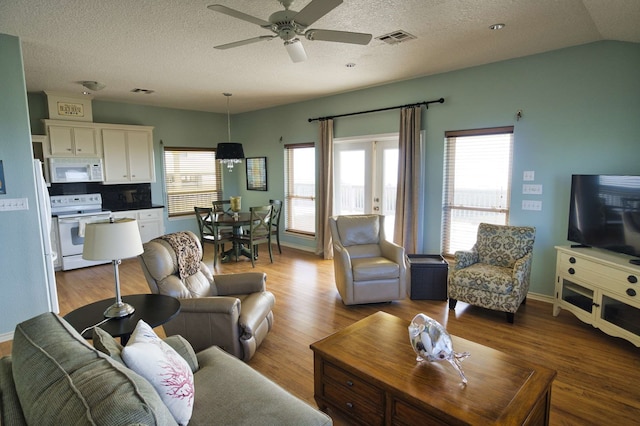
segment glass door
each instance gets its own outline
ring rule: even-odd
[[[385,234],[388,240],[392,241],[395,215],[395,206],[397,186],[398,142],[397,135],[383,137],[352,140],[336,140],[334,147],[334,215],[363,214],[380,214],[385,216]]]

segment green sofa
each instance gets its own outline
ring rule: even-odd
[[[107,355],[87,343],[64,319],[52,313],[45,313],[17,325],[14,334],[12,355],[0,359],[0,426],[33,424],[44,425],[82,424],[111,425],[143,424],[148,425],[176,425],[175,420],[151,384],[119,361],[117,354]],[[186,341],[177,335],[164,340],[184,357],[194,372],[195,397],[190,425],[331,425],[332,421],[327,415],[289,393],[241,361],[214,346],[195,354]]]

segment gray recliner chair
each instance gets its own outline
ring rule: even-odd
[[[404,248],[385,239],[384,228],[384,216],[378,215],[345,215],[328,218],[333,241],[335,281],[338,291],[345,305],[385,302],[404,299],[406,295],[406,268]]]
[[[202,261],[202,247],[198,237],[189,231],[162,236],[143,244],[144,252],[138,257],[150,289],[152,293],[167,295],[178,298],[181,303],[180,314],[163,326],[167,335],[180,335],[189,341],[196,352],[215,345],[240,359],[247,361],[252,357],[272,327],[275,298],[266,288],[266,274],[258,272],[239,273],[213,276],[211,272]]]

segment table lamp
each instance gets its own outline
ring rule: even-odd
[[[141,239],[136,219],[116,219],[112,218],[107,222],[96,222],[87,224],[85,230],[83,258],[89,260],[112,260],[114,269],[116,300],[104,313],[105,318],[118,318],[130,315],[136,310],[133,306],[122,302],[120,290],[119,272],[118,268],[122,258],[129,258],[141,254],[143,250]]]

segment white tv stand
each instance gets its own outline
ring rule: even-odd
[[[583,247],[575,248],[564,246],[556,246],[557,254],[555,291],[553,315],[557,316],[562,308],[571,312],[582,321],[595,327],[610,335],[623,338],[640,348],[640,266],[629,263],[633,257],[599,249]]]

